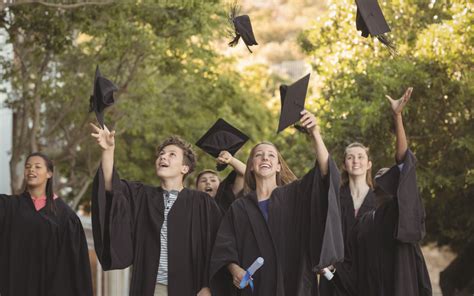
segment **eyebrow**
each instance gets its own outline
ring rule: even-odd
[[[162,150],[162,152],[170,153],[171,152],[175,152],[178,150],[172,149],[171,150],[167,150],[166,152],[166,150]]]
[[[265,150],[261,149],[259,150],[255,150],[255,153],[260,152],[264,152],[276,154],[276,152],[271,150]]]
[[[365,154],[361,152],[356,154],[351,153],[347,153],[346,156],[346,157],[349,156],[363,155]]]

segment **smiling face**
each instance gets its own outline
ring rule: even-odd
[[[345,157],[344,162],[344,167],[350,177],[366,176],[372,165],[372,163],[369,159],[366,151],[361,147],[351,147],[346,149]]]
[[[45,189],[47,181],[52,177],[52,173],[48,169],[45,161],[42,157],[38,156],[32,156],[27,159],[25,165],[24,176],[26,184],[29,189],[37,188],[41,188]]]
[[[197,190],[200,191],[208,193],[210,196],[214,198],[217,192],[220,182],[218,176],[213,173],[209,172],[205,173],[202,173],[199,177],[196,183],[197,185]]]
[[[189,171],[189,167],[184,164],[184,157],[183,150],[179,147],[175,145],[169,145],[164,147],[159,153],[155,163],[156,171],[157,176],[161,179],[170,179],[174,178],[179,177],[183,178]]]
[[[252,162],[250,170],[253,172],[256,178],[275,178],[277,173],[281,171],[281,166],[279,162],[277,149],[273,146],[268,144],[259,144],[253,151]]]

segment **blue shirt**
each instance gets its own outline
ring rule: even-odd
[[[266,199],[266,200],[258,202],[258,205],[266,221],[268,221],[268,211],[269,203],[270,199]]]

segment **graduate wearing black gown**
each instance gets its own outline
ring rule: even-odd
[[[375,179],[377,200],[378,205],[376,209],[365,214],[358,220],[352,231],[348,240],[345,260],[343,264],[337,265],[336,275],[332,282],[336,287],[337,295],[366,296],[419,296],[432,295],[430,279],[419,243],[425,235],[425,213],[421,198],[418,192],[416,180],[416,159],[411,151],[407,147],[407,143],[402,121],[401,112],[409,98],[413,88],[409,88],[402,98],[395,101],[390,98],[394,114],[397,140],[397,148],[396,159],[399,164],[378,174]]]
[[[224,180],[220,181],[217,172],[213,170],[204,170],[197,175],[196,180],[196,189],[207,193],[214,198],[224,215],[230,206],[236,199],[242,195],[244,184],[244,177],[246,166],[239,160],[226,151],[221,151],[218,158],[216,159],[218,164],[223,165],[230,165],[234,169]]]
[[[344,159],[341,176],[342,182],[340,193],[342,228],[345,249],[347,249],[346,245],[350,234],[358,218],[362,217],[365,213],[375,209],[375,195],[372,189],[372,177],[371,172],[372,164],[369,153],[369,149],[360,143],[354,142],[346,147],[344,155]],[[337,294],[332,284],[324,277],[320,277],[319,292],[321,296],[330,296]],[[339,263],[335,265],[337,269],[337,265],[343,263]]]
[[[338,197],[339,181],[339,172],[327,152],[312,114],[304,110],[301,120],[304,127],[308,129],[314,140],[318,162],[302,179],[296,180],[273,144],[266,142],[259,144],[252,149],[247,165],[246,184],[251,191],[243,197],[236,200],[228,210],[222,222],[217,235],[211,261],[211,288],[214,295],[272,295],[317,295],[317,284],[314,270],[323,267],[328,262],[337,262],[343,258],[343,248]],[[254,291],[248,286],[241,290],[237,288],[247,268],[252,264],[257,257],[264,257],[265,263],[254,275]]]
[[[0,195],[0,296],[92,296],[92,283],[87,243],[81,223],[77,216],[62,199],[54,195],[52,188],[53,163],[44,155],[39,153],[34,153],[27,158],[25,166],[25,178],[28,190],[19,195]]]
[[[109,132],[107,128],[101,129],[93,125],[98,144],[103,148],[102,164],[97,173],[93,184],[92,211],[93,232],[96,252],[104,270],[121,269],[133,265],[130,289],[130,296],[152,296],[158,287],[157,279],[162,249],[161,232],[165,219],[165,206],[169,211],[167,218],[167,274],[166,295],[181,296],[210,295],[209,284],[209,262],[215,235],[221,218],[219,207],[209,195],[199,191],[183,188],[183,178],[193,170],[195,163],[195,156],[187,143],[176,137],[170,137],[158,147],[156,165],[157,174],[161,182],[161,186],[153,186],[120,179],[118,172],[113,168],[114,132]],[[176,200],[170,208],[166,205],[167,201],[164,196],[173,190],[179,192]]]

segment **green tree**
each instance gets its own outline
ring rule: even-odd
[[[340,159],[344,148],[349,142],[358,141],[370,146],[376,168],[393,165],[394,139],[389,108],[384,95],[400,96],[409,85],[414,87],[413,95],[405,114],[405,123],[411,147],[418,159],[418,181],[427,210],[427,241],[436,241],[439,245],[447,244],[460,251],[474,242],[474,217],[471,212],[474,207],[473,165],[474,159],[474,127],[473,120],[474,82],[472,69],[474,65],[474,33],[472,29],[474,17],[472,4],[467,1],[420,1],[416,0],[381,2],[382,9],[392,29],[391,37],[397,45],[399,54],[393,57],[377,40],[361,38],[355,28],[355,6],[351,1],[341,0],[330,5],[328,13],[315,21],[312,28],[303,32],[300,37],[300,44],[310,59],[321,85],[313,94],[313,102],[321,120],[330,147]]]
[[[14,59],[1,59],[1,78],[11,83],[12,91],[8,92],[6,106],[12,109],[14,116],[14,134],[11,167],[13,192],[22,191],[21,166],[26,155],[32,151],[41,150],[53,157],[57,166],[57,188],[63,197],[71,199],[74,206],[89,196],[90,185],[100,160],[100,152],[91,138],[88,123],[95,120],[92,115],[87,113],[95,66],[99,63],[103,74],[119,86],[115,106],[107,109],[106,124],[118,131],[117,165],[125,177],[154,183],[154,150],[159,141],[170,134],[178,134],[193,142],[219,117],[224,117],[253,136],[261,133],[258,123],[268,121],[269,117],[260,103],[265,98],[258,93],[246,90],[249,83],[231,68],[233,61],[220,56],[212,47],[210,41],[217,37],[214,29],[226,23],[224,7],[216,0],[208,1],[107,3],[103,5],[66,6],[62,5],[50,7],[40,4],[15,5],[1,11],[1,26],[8,34],[8,43],[13,45]],[[199,167],[214,165],[213,160],[205,156]]]

